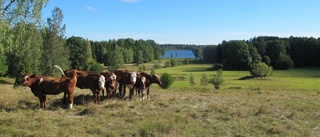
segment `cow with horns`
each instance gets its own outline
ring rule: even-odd
[[[34,95],[39,98],[40,103],[40,107],[45,108],[43,107],[47,107],[46,95],[55,95],[59,94],[63,92],[68,95],[69,104],[68,108],[72,108],[74,99],[73,94],[77,80],[77,75],[76,71],[72,70],[70,72],[67,76],[59,66],[55,65],[54,67],[60,70],[62,74],[62,77],[57,78],[49,76],[43,76],[35,75],[25,74],[21,72],[21,75],[23,79],[23,86],[29,86],[31,90]]]

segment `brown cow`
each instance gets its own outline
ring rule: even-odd
[[[117,84],[117,76],[113,73],[109,71],[104,71],[106,72],[100,72],[100,74],[106,77],[106,85],[105,83],[106,88],[107,98],[110,99],[110,97],[115,97]],[[102,94],[104,97],[104,90],[102,90]],[[111,96],[110,90],[112,91],[112,95]]]
[[[134,88],[133,87],[130,91],[130,100],[133,95],[134,91],[134,89],[138,92],[136,93],[139,93],[139,98],[140,100],[144,100],[144,91],[146,88],[146,81],[147,81],[145,76],[143,76],[138,72],[136,83],[134,84]],[[142,93],[140,97],[140,92]]]
[[[150,93],[150,85],[154,83],[155,83],[159,85],[163,84],[162,83],[159,77],[157,76],[159,75],[153,74],[149,74],[145,72],[140,72],[139,74],[144,77],[146,78],[145,87],[145,88],[147,91],[147,99],[150,100],[149,91]],[[142,92],[142,100],[144,100],[144,95],[143,90],[141,90]],[[140,97],[140,93],[138,89],[138,93]]]
[[[137,77],[137,72],[128,70],[119,69],[115,71],[114,70],[114,74],[118,75],[117,76],[117,80],[119,84],[119,98],[124,98],[126,93],[126,87],[129,87],[127,88],[132,89],[136,81]]]
[[[100,104],[100,91],[103,90],[104,90],[105,86],[106,80],[104,76],[99,74],[95,72],[93,72],[85,71],[75,70],[77,74],[77,80],[76,87],[80,88],[81,89],[89,89],[92,91],[94,98],[96,104]],[[73,70],[66,70],[65,73],[66,74],[72,73]],[[64,97],[65,100],[66,96],[66,94]]]
[[[40,102],[40,107],[44,107],[43,108],[47,106],[46,95],[55,95],[59,94],[63,92],[69,96],[69,108],[72,108],[73,102],[74,97],[73,96],[74,89],[77,81],[77,75],[75,71],[73,71],[69,76],[71,77],[68,77],[64,74],[62,70],[61,71],[63,77],[59,78],[52,77],[48,76],[41,76],[25,74],[21,73],[23,80],[23,86],[29,86],[34,95],[38,97]]]

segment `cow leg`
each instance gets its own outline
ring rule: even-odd
[[[95,103],[98,104],[98,93],[96,92],[99,92],[95,89],[91,88],[90,90],[92,91],[94,100]]]
[[[119,83],[119,87],[118,88],[119,92],[119,96],[117,97],[122,98],[122,93],[123,95],[122,90],[122,84]]]
[[[124,83],[123,88],[123,92],[122,99],[125,98],[126,92],[126,85]]]
[[[106,88],[107,97],[108,101],[112,96],[111,93],[112,91],[112,95],[113,94],[112,90],[111,92],[109,88]]]
[[[45,95],[41,94],[38,96],[40,102],[40,106],[41,108],[45,108],[46,106],[45,102],[46,104],[46,100]]]
[[[141,90],[142,102],[144,99],[144,94],[145,94],[143,89],[141,89]]]
[[[68,93],[69,99],[69,104],[68,108],[72,109],[73,105],[73,101],[74,99],[72,91],[70,94],[70,92]]]
[[[43,99],[44,108],[48,107],[47,106],[46,95],[43,95],[44,101]]]
[[[97,99],[96,102],[98,104],[100,104],[100,91],[98,89],[96,93],[97,94],[96,97],[97,95]]]
[[[105,92],[103,88],[102,90],[102,95],[103,97]],[[108,89],[106,89],[107,91],[106,92],[106,96],[108,93]]]
[[[106,89],[106,97],[109,101],[110,95],[110,91],[107,87]],[[102,96],[104,96],[103,94]]]
[[[132,99],[132,97],[134,93],[134,88],[131,88],[130,91],[129,95],[129,99]]]
[[[149,90],[149,86],[147,89],[147,99],[150,100]]]
[[[142,101],[144,100],[143,96],[144,94],[143,90],[139,88],[137,91],[139,96],[139,100]]]
[[[67,104],[66,99],[67,94],[68,93],[64,92],[63,103],[63,104]]]
[[[118,85],[116,81],[114,89],[112,91],[111,98],[115,98],[116,97],[117,87]]]
[[[44,108],[44,105],[43,100],[41,96],[37,97],[39,98],[40,106],[42,108]]]

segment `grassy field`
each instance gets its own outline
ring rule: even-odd
[[[7,78],[0,78],[0,136],[123,136],[240,136],[309,136],[316,137],[320,135],[320,68],[304,68],[281,71],[274,71],[271,77],[263,79],[237,80],[240,78],[249,75],[249,71],[224,71],[222,76],[225,80],[220,90],[214,90],[213,85],[209,85],[205,87],[200,86],[200,76],[204,73],[210,78],[217,71],[207,71],[211,64],[195,64],[154,70],[160,75],[165,72],[179,78],[168,90],[162,89],[156,85],[152,85],[151,100],[145,101],[139,101],[136,95],[133,100],[103,100],[103,104],[99,105],[92,104],[92,93],[88,90],[75,89],[75,104],[73,110],[65,109],[61,102],[63,94],[55,96],[46,96],[50,107],[40,110],[38,100],[27,87],[12,88],[13,79]],[[191,87],[188,82],[191,74],[195,77],[196,86]],[[127,69],[139,70],[136,66],[128,65]],[[148,73],[153,64],[146,64]]]

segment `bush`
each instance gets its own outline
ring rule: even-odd
[[[208,85],[209,80],[208,79],[205,73],[203,73],[201,78],[200,81],[201,81],[200,85],[204,86],[203,87]]]
[[[196,84],[194,80],[194,78],[193,74],[190,74],[189,82],[191,86],[195,86]]]
[[[174,82],[174,78],[169,74],[168,73],[164,73],[164,75],[163,73],[160,79],[162,82],[163,83],[159,86],[164,89],[168,89],[173,83]]]
[[[178,65],[178,64],[177,60],[173,59],[171,59],[170,62],[171,67],[179,66]]]
[[[104,69],[102,67],[98,62],[94,61],[91,65],[90,67],[90,71],[93,71],[100,72]]]
[[[267,65],[270,66],[271,65],[271,61],[269,57],[265,55],[264,57],[263,55],[262,62],[263,62]]]
[[[251,70],[250,69],[250,74],[254,77],[265,77],[270,76],[270,75],[272,71],[272,67],[268,67],[268,65],[263,62],[258,62],[260,63],[255,64]]]
[[[220,85],[224,82],[224,79],[222,79],[222,69],[219,69],[217,72],[217,74],[213,76],[213,77],[210,81],[209,83],[212,83],[215,87],[215,89],[220,89]]]
[[[155,69],[153,67],[151,70],[151,74],[156,74]]]
[[[161,65],[159,64],[154,64],[153,68],[156,69],[160,69],[161,67]]]
[[[167,67],[171,67],[171,65],[170,61],[167,61],[165,64],[166,69]]]

